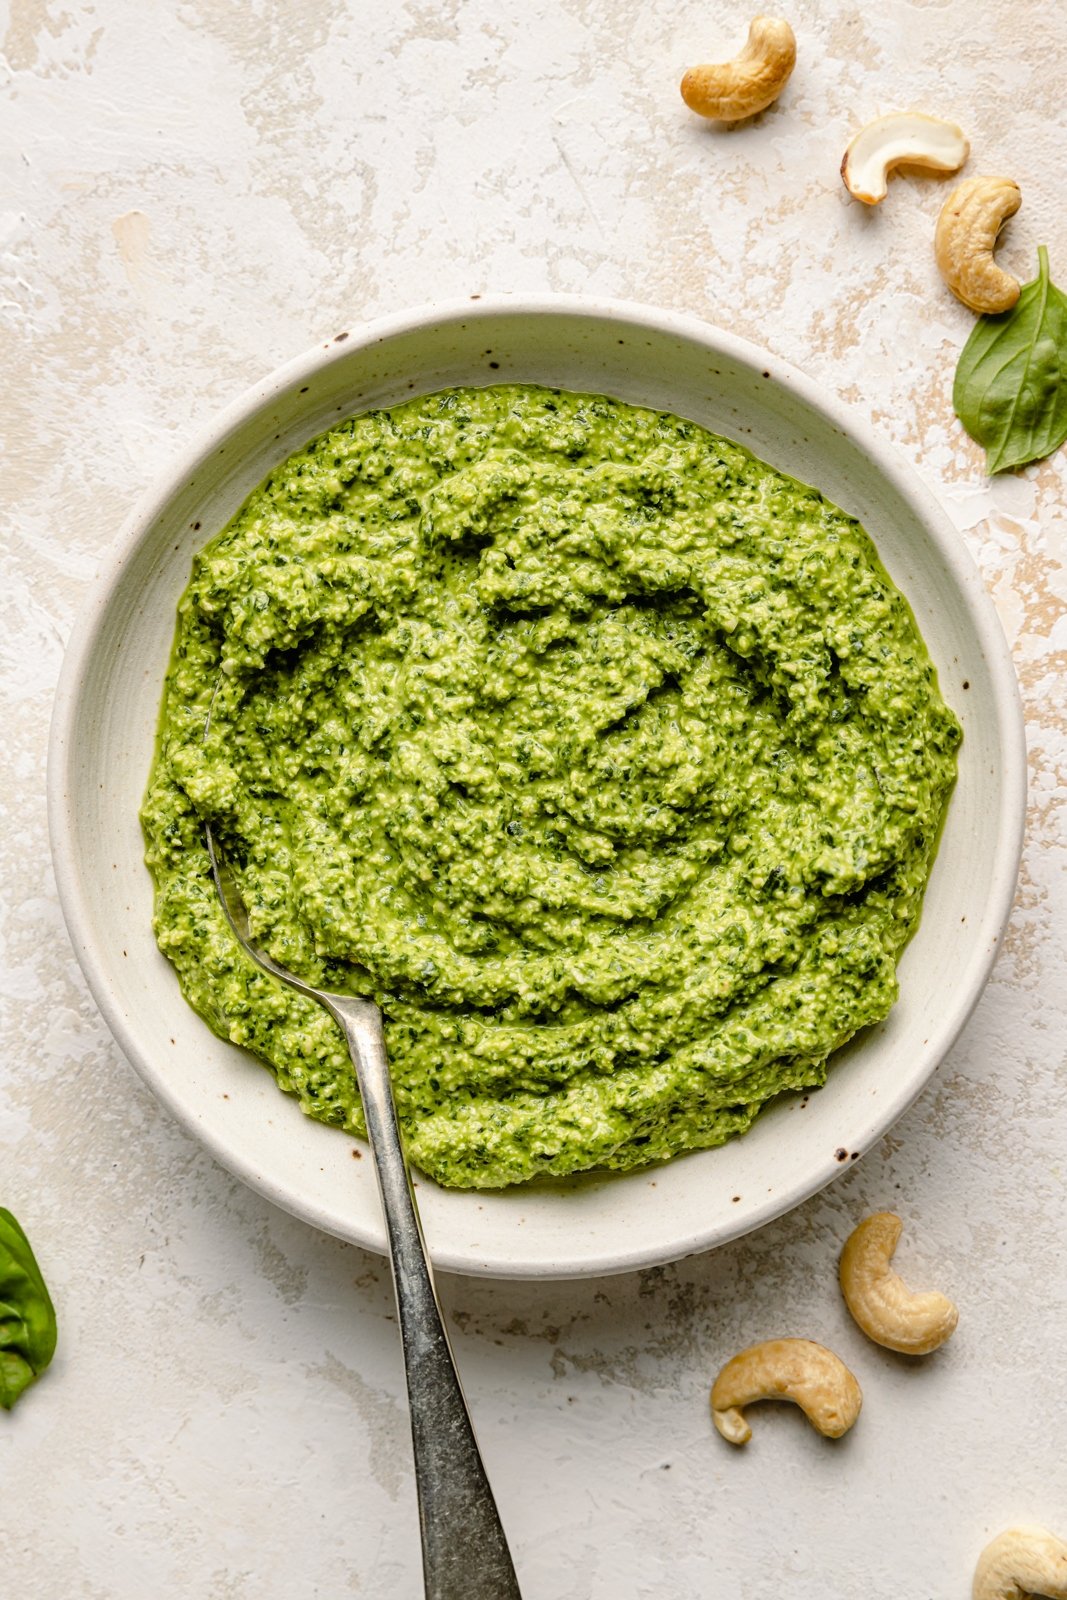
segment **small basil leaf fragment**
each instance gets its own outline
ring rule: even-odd
[[[1018,302],[1009,312],[979,318],[961,354],[953,388],[953,407],[968,433],[987,450],[987,471],[992,474],[1025,465],[1050,455],[1067,439],[1067,296],[1050,281],[1047,247],[1038,250],[1038,278],[1023,286]]]
[[[48,1367],[55,1349],[57,1329],[54,1307],[26,1235],[11,1213],[0,1206],[0,1408],[10,1410],[23,1391]]]

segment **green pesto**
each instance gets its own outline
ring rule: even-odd
[[[448,391],[345,421],[281,464],[197,558],[180,613],[143,821],[156,893],[155,932],[190,1002],[219,1034],[259,1054],[310,1115],[357,1133],[363,1125],[345,1045],[328,1015],[252,966],[231,937],[211,886],[200,819],[217,824],[259,938],[279,961],[316,983],[372,995],[381,1005],[400,1115],[416,1162],[442,1184],[481,1188],[597,1167],[628,1168],[743,1133],[770,1096],[823,1082],[830,1053],[894,1004],[896,958],[915,926],[954,775],[959,733],[911,614],[859,524],[816,493],[693,423],[602,397],[505,386]]]

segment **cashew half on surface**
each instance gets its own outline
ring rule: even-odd
[[[744,1350],[727,1362],[716,1378],[710,1395],[714,1426],[728,1442],[744,1445],[752,1435],[740,1407],[764,1399],[788,1400],[798,1405],[821,1435],[837,1439],[851,1428],[859,1414],[863,1397],[856,1379],[836,1355],[821,1345],[804,1339],[769,1340]]]
[[[945,283],[964,304],[976,312],[993,314],[1009,310],[1019,300],[1020,283],[995,263],[993,252],[1000,229],[1021,207],[1021,192],[1013,180],[1001,177],[976,177],[964,181],[950,194],[938,218],[935,235],[935,258]]]
[[[782,19],[758,16],[750,24],[748,39],[742,51],[728,62],[698,66],[687,71],[681,82],[681,95],[690,109],[707,118],[724,121],[735,121],[758,113],[776,100],[791,75],[796,59],[796,43],[792,27]]]
[[[914,112],[902,112],[880,117],[865,125],[852,139],[846,149],[841,165],[842,178],[850,195],[868,205],[877,205],[888,193],[888,174],[900,165],[906,164],[937,172],[955,172],[965,163],[969,153],[969,144],[961,129],[953,123]]]
[[[1067,1600],[1067,1544],[1041,1527],[1016,1527],[1002,1532],[984,1548],[978,1560],[972,1585],[972,1600],[1025,1600],[1025,1596],[1040,1596],[1050,1600]]]
[[[890,1266],[903,1227],[901,1219],[893,1213],[880,1212],[866,1218],[853,1230],[842,1251],[839,1272],[840,1285],[849,1310],[861,1330],[878,1345],[906,1354],[927,1354],[948,1340],[958,1323],[958,1310],[951,1300],[936,1291],[912,1294]]]

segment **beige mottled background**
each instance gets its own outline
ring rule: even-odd
[[[1067,212],[1063,206],[1067,8],[1050,0],[789,0],[801,61],[779,107],[728,133],[688,116],[675,87],[685,65],[735,48],[749,17],[738,2],[594,0],[12,0],[0,5],[0,350],[3,442],[2,710],[0,1197],[30,1228],[63,1317],[55,1370],[0,1426],[0,1600],[294,1600],[419,1594],[413,1489],[388,1280],[381,1261],[311,1231],[236,1184],[171,1123],[119,1056],[88,997],[64,933],[49,865],[44,810],[46,728],[64,640],[98,563],[135,498],[192,428],[276,363],[352,320],[442,296],[492,289],[565,289],[626,296],[698,312],[767,345],[843,397],[899,446],[946,505],[993,591],[1024,687],[1031,754],[1031,826],[1017,909],[992,981],[974,1019],[925,1095],[884,1143],[824,1194],[762,1232],[715,1255],[624,1279],[559,1286],[445,1284],[459,1357],[530,1600],[943,1599],[967,1593],[976,1549],[1020,1515],[1067,1531],[1067,1119],[1064,831],[1067,454],[991,485],[949,405],[954,362],[973,319],[939,287],[930,248],[942,183],[903,177],[875,213],[848,204],[836,171],[850,129],[874,114],[907,105],[954,117],[972,134],[972,168],[1015,175],[1025,196],[1000,256],[1027,277],[1041,241],[1067,285]],[[766,1410],[747,1453],[731,1453],[709,1428],[709,1376],[737,1343],[784,1331],[825,1338],[855,1366],[869,1397],[860,1427],[837,1447],[818,1439],[795,1412]],[[925,1366],[875,1350],[850,1326],[832,1285],[836,1250],[859,1214],[889,1203],[908,1221],[907,1269],[952,1291],[963,1309],[958,1338]]]

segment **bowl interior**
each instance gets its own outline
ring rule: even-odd
[[[894,581],[908,597],[939,672],[942,690],[965,726],[958,781],[919,929],[900,964],[901,997],[889,1019],[838,1054],[825,1089],[807,1099],[782,1098],[741,1141],[626,1176],[596,1176],[490,1194],[449,1193],[420,1178],[420,1204],[434,1261],[453,1270],[508,1276],[561,1276],[625,1270],[721,1243],[769,1219],[814,1192],[879,1137],[917,1094],[969,1014],[990,967],[1011,901],[1019,857],[1024,774],[1020,712],[1012,667],[991,604],[955,534],[913,474],[804,379],[752,347],[690,319],[625,306],[551,300],[444,306],[337,338],[293,362],[229,410],[148,497],[131,520],[72,638],[57,699],[50,771],[51,824],[57,876],[73,942],[102,1010],[130,1060],[174,1113],[227,1166],[287,1209],[332,1232],[380,1251],[385,1247],[372,1166],[351,1140],[306,1118],[255,1059],[216,1038],[186,1004],[151,932],[152,899],[137,815],[149,768],[176,607],[195,550],[216,533],[273,465],[339,417],[452,385],[523,381],[603,393],[681,414],[741,442],[772,464],[817,487],[864,523]]]

